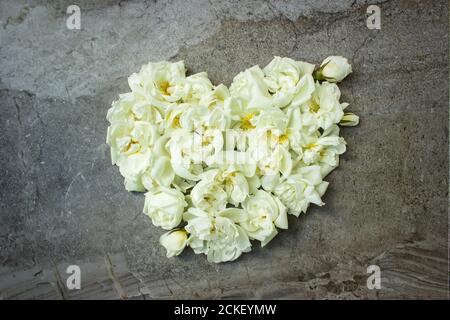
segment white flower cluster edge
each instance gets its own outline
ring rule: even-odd
[[[352,72],[351,66],[345,57],[332,56],[325,59],[320,66],[277,56],[265,67],[254,66],[238,74],[228,89],[225,85],[213,85],[204,71],[187,77],[183,61],[149,63],[127,79],[132,92],[121,94],[108,111],[107,119],[110,123],[107,134],[107,143],[110,147],[112,163],[118,166],[127,191],[146,192],[143,212],[150,217],[153,224],[169,231],[160,237],[160,243],[167,251],[167,257],[177,256],[188,246],[197,254],[204,253],[209,261],[217,263],[235,260],[243,253],[251,250],[251,240],[259,241],[263,247],[278,234],[279,229],[288,229],[288,213],[297,216],[306,212],[311,203],[320,206],[324,204],[321,199],[329,184],[323,180],[339,163],[339,156],[346,151],[346,142],[339,135],[339,126],[353,126],[358,124],[360,118],[344,110],[349,104],[340,102],[340,90],[336,84]]]

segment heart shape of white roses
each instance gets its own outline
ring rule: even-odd
[[[322,179],[338,166],[339,156],[346,151],[346,142],[339,135],[339,126],[356,126],[360,120],[353,113],[343,113],[348,103],[340,103],[340,91],[336,83],[341,81],[352,71],[347,59],[337,56],[327,57],[320,66],[287,58],[275,57],[264,69],[255,66],[237,74],[229,89],[223,84],[214,87],[204,71],[187,77],[183,62],[161,62],[145,64],[139,73],[132,74],[127,81],[132,91],[121,95],[108,111],[107,118],[110,123],[107,134],[107,142],[111,148],[112,163],[118,165],[128,191],[146,192],[143,212],[150,217],[154,225],[169,231],[160,237],[160,243],[167,249],[167,257],[177,256],[189,245],[197,254],[205,253],[209,262],[235,261],[242,253],[251,251],[251,240],[259,240],[264,247],[282,229],[288,229],[287,213],[297,216],[307,211],[310,203],[322,206],[321,196],[325,193],[328,183]]]

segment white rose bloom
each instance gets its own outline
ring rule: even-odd
[[[190,208],[184,218],[188,223],[185,229],[190,233],[189,244],[196,254],[205,253],[209,262],[217,263],[236,260],[243,252],[249,252],[251,249],[251,244],[247,235],[243,228],[236,223],[247,219],[245,211],[241,209],[230,208],[219,212],[214,216],[206,212],[196,208]]]
[[[307,102],[303,104],[300,108],[296,107],[289,107],[285,108],[288,118],[288,126],[287,130],[291,135],[298,131],[297,137],[290,136],[290,142],[292,146],[298,146],[301,142],[303,140],[303,135],[309,135],[314,135],[319,128],[317,117],[309,107],[312,99]],[[302,135],[302,136],[298,136],[298,134]],[[295,150],[296,152],[299,150]]]
[[[292,131],[301,130],[301,135],[308,135],[315,134],[319,127],[316,115],[312,111],[309,107],[311,103],[312,98],[300,107],[301,108],[295,107],[288,107],[284,109],[286,112],[288,120],[287,130]]]
[[[192,108],[198,107],[197,105],[193,105],[189,103],[181,103],[179,104],[175,104],[168,107],[167,108],[165,113],[164,124],[164,128],[166,133],[170,133],[170,132],[181,128],[180,117],[188,110]]]
[[[177,129],[171,133],[171,137],[167,143],[167,147],[169,151],[171,160],[172,167],[177,175],[185,179],[194,180],[194,181],[198,180],[198,175],[203,170],[199,170],[200,163],[193,163],[194,151],[194,143],[197,145],[201,144],[201,142],[193,142],[196,135],[186,130],[181,129]]]
[[[252,156],[257,160],[258,173],[261,177],[261,184],[265,190],[272,190],[278,183],[280,177],[280,173],[284,176],[289,176],[292,169],[292,157],[285,145],[277,145],[273,148],[265,148],[261,142],[256,149],[252,147],[251,152]]]
[[[150,150],[146,150],[145,152],[136,153],[126,157],[122,157],[118,163],[121,175],[125,178],[124,183],[127,191],[131,191],[144,192],[145,188],[142,182],[142,176],[146,173],[149,168],[151,164],[151,160],[152,156]]]
[[[187,108],[180,116],[179,120],[181,128],[199,133],[203,132],[208,129],[213,129],[224,130],[228,128],[231,120],[229,115],[225,112],[223,108],[219,107],[214,108],[211,110],[204,106],[196,106],[191,108]]]
[[[248,108],[266,108],[272,106],[272,101],[270,93],[267,85],[264,80],[264,74],[258,65],[239,73],[234,79],[230,87],[230,92],[231,96],[236,97],[243,100]]]
[[[306,141],[309,136],[316,136],[317,128],[317,124],[315,118],[313,121],[313,127],[304,125],[303,120],[305,115],[301,113],[300,108],[291,108],[286,108],[288,119],[288,127],[285,136],[288,137],[290,150],[296,153],[298,157],[302,157],[303,147],[306,143],[307,145]]]
[[[216,107],[211,110],[204,106],[193,105],[187,103],[183,103],[178,105],[172,106],[167,109],[166,115],[164,122],[166,129],[166,133],[170,133],[181,128],[187,132],[201,134],[208,130],[212,130],[214,129],[223,131],[230,127],[229,126],[231,121],[230,115],[221,107]]]
[[[284,112],[278,108],[254,106],[252,107],[245,101],[239,98],[231,97],[225,101],[224,108],[225,112],[231,121],[231,128],[236,129],[240,129],[244,131],[250,131],[258,127],[260,129],[267,127],[268,128],[278,128],[282,130],[286,127],[288,118]]]
[[[329,82],[339,82],[341,81],[352,72],[352,68],[347,59],[341,56],[330,56],[325,59],[322,63],[318,71],[319,80],[325,80]]]
[[[200,100],[202,100],[204,96],[210,95],[214,87],[209,79],[206,72],[201,72],[187,77],[182,81],[175,85],[174,90],[175,95],[181,96],[183,101],[189,103],[199,104]]]
[[[248,219],[239,223],[247,233],[250,239],[255,239],[261,241],[261,246],[265,246],[278,233],[277,228],[288,229],[288,224],[286,212],[286,208],[278,198],[265,191],[258,190],[255,195],[250,197],[244,202],[243,207],[247,213]]]
[[[208,129],[200,134],[194,133],[195,136],[200,136],[196,140],[194,137],[194,158],[193,156],[194,161],[200,161],[204,162],[210,157],[221,152],[223,149],[224,142],[223,135],[222,131],[217,129]]]
[[[170,162],[169,158],[164,156],[159,157],[153,155],[149,169],[142,175],[142,183],[146,190],[150,191],[155,189],[161,186],[166,187],[170,187],[171,184],[175,177],[175,173]]]
[[[231,127],[236,130],[248,131],[256,128],[256,120],[258,115],[260,111],[256,109],[249,110],[246,108],[242,108],[238,109],[231,109],[232,126]],[[239,103],[241,106],[241,100],[231,99],[229,101],[235,102],[240,101]]]
[[[306,165],[317,164],[321,166],[322,175],[324,176],[330,172],[329,170],[336,167],[338,165],[339,155],[343,154],[346,150],[346,144],[345,139],[339,136],[339,128],[337,125],[333,125],[323,132],[322,136],[317,135],[305,137],[305,138],[302,156],[302,160]]]
[[[179,129],[172,132],[172,135],[167,145],[170,153],[171,161],[172,166],[176,174],[183,178],[191,180],[198,180],[198,174],[202,173],[202,168],[201,164],[209,158],[221,152],[224,144],[222,131],[214,129],[200,133],[187,131],[188,130]]]
[[[168,232],[162,235],[159,240],[160,244],[165,248],[167,252],[166,255],[168,258],[179,255],[183,251],[187,244],[188,240],[188,235],[186,231],[182,229],[176,229]]]
[[[107,130],[107,143],[111,148],[111,159],[113,164],[118,163],[123,158],[135,154],[141,153],[152,147],[155,142],[159,137],[159,135],[157,127],[149,122],[143,121],[117,121],[112,123],[110,127]]]
[[[128,191],[137,191],[142,192],[144,189],[141,181],[141,177],[148,169],[151,163],[152,153],[151,149],[159,137],[158,128],[154,125],[145,121],[114,121],[109,128],[108,126],[107,141],[111,148],[111,159],[113,164],[117,164],[122,175],[125,179],[125,186]]]
[[[340,122],[344,114],[343,110],[349,105],[345,103],[341,104],[339,101],[340,97],[340,91],[336,84],[332,83],[324,82],[321,84],[316,81],[316,89],[313,94],[311,99],[301,106],[303,126],[313,126],[315,121],[317,125],[324,130],[335,124]]]
[[[230,148],[226,147],[229,149],[220,152],[213,156],[207,159],[206,164],[211,168],[216,168],[220,169],[225,172],[238,172],[248,178],[255,176],[256,166],[256,161],[251,157],[250,153],[246,152],[236,151],[234,147]]]
[[[188,205],[182,192],[178,191],[179,190],[164,187],[160,187],[158,190],[151,192],[147,192],[145,195],[144,213],[152,219],[153,224],[167,230],[173,229],[179,225],[182,219],[184,208]]]
[[[298,217],[301,212],[306,213],[310,203],[313,203],[320,206],[324,204],[321,200],[321,196],[325,193],[329,182],[322,181],[322,178],[320,166],[307,166],[300,168],[293,174],[275,188],[274,192],[288,208],[290,213]]]
[[[231,117],[230,113],[221,106],[216,105],[215,107],[211,109],[205,117],[204,122],[204,126],[209,129],[216,129],[224,131],[232,126],[231,125]]]
[[[252,160],[256,162],[257,169],[257,173],[261,178],[261,184],[265,190],[272,190],[274,186],[279,183],[280,173],[284,176],[289,176],[293,164],[291,154],[289,151],[289,138],[287,134],[281,133],[279,129],[264,130],[254,129],[249,134],[249,145],[248,152]]]
[[[249,194],[249,185],[247,179],[243,174],[238,171],[226,171],[222,173],[222,178],[224,182],[225,190],[228,196],[228,200],[232,205],[237,206],[241,203],[245,201]]]
[[[273,108],[269,109],[261,110],[257,115],[254,120],[254,124],[257,129],[274,129],[279,131],[277,132],[285,132],[287,127],[288,121],[288,117],[284,112],[277,108]]]
[[[133,92],[129,92],[124,94],[120,94],[118,100],[112,102],[111,107],[108,109],[106,119],[111,123],[118,121],[132,121],[137,120],[132,110],[133,106],[139,101],[146,101],[137,99],[135,94]]]
[[[202,178],[205,180],[214,181],[219,185],[220,185],[227,195],[228,201],[231,205],[237,206],[244,201],[249,194],[250,190],[250,186],[245,175],[245,174],[249,174],[249,171],[245,168],[239,166],[231,165],[224,165],[219,167],[223,169],[214,169],[207,171],[202,174]],[[254,166],[253,168],[253,174],[250,175],[253,176],[254,172]],[[238,169],[242,168],[242,172]]]
[[[220,170],[214,169],[203,173],[199,176],[200,180],[191,191],[190,195],[193,205],[205,211],[218,212],[226,208],[228,197],[227,193],[223,188],[222,182],[219,177],[220,173]]]
[[[274,129],[274,130],[263,128],[257,129],[250,130],[246,132],[247,146],[246,152],[250,154],[252,158],[258,161],[272,154],[272,150],[277,146],[277,144],[273,145],[274,141],[272,135],[276,136],[276,135],[280,134],[279,130]]]
[[[274,105],[280,108],[286,107],[289,103],[295,106],[299,106],[311,98],[311,95],[314,90],[314,80],[312,76],[314,65],[305,62],[297,61],[287,58],[275,57],[263,70],[265,76],[265,80],[268,85],[270,93],[273,93],[273,101]]]
[[[151,165],[149,169],[142,177],[143,183],[147,190],[151,190],[151,186],[160,186],[169,187],[175,178],[175,173],[172,167],[170,160],[170,154],[166,146],[169,139],[169,135],[164,135],[156,140],[152,148],[152,154]]]
[[[211,109],[218,106],[223,107],[225,103],[226,100],[230,98],[230,94],[229,90],[225,85],[221,84],[215,87],[214,87],[213,91],[209,93],[202,96],[201,97],[199,101],[199,105],[206,106]]]
[[[147,100],[140,98],[139,95],[130,92],[119,96],[119,100],[113,102],[111,107],[107,113],[107,120],[111,123],[118,121],[134,121],[138,120],[150,122],[159,126],[162,122],[162,117],[158,109],[150,104]]]
[[[164,62],[150,63],[142,67],[139,73],[132,74],[128,79],[129,86],[134,93],[139,95],[143,98],[148,100],[151,104],[157,107],[162,111],[173,103],[179,101],[182,97],[182,95],[177,88],[185,79],[185,71],[184,62],[181,61],[174,63],[163,61]]]

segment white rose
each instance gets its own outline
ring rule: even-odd
[[[175,173],[168,157],[163,157],[153,156],[150,167],[142,176],[142,183],[146,190],[153,190],[161,186],[165,187],[169,187],[175,177]]]
[[[207,159],[219,153],[223,150],[224,140],[222,131],[217,129],[208,129],[203,132],[197,133],[196,131],[192,135],[192,148],[191,159],[196,163],[206,162]]]
[[[131,121],[135,120],[135,116],[132,111],[132,108],[137,101],[139,101],[136,96],[133,92],[129,92],[124,94],[120,94],[118,100],[112,102],[111,107],[108,109],[106,119],[111,123],[118,121]]]
[[[213,129],[224,130],[228,128],[230,124],[230,119],[229,115],[225,112],[223,108],[219,107],[214,108],[211,110],[206,107],[202,106],[195,106],[187,109],[181,114],[179,119],[180,123],[180,127],[184,129],[199,132],[197,133],[203,132],[209,129]]]
[[[315,135],[305,136],[302,157],[303,162],[307,165],[317,164],[321,166],[322,177],[327,174],[333,169],[338,166],[339,156],[346,151],[346,144],[345,139],[339,136],[339,128],[337,125],[333,125],[326,130],[319,136],[318,132]]]
[[[111,107],[107,113],[107,120],[111,123],[118,121],[124,121],[128,122],[140,120],[150,122],[159,126],[162,122],[162,117],[158,109],[150,104],[149,102],[133,92],[122,94],[119,96],[119,100],[113,102]]]
[[[286,108],[288,119],[288,127],[285,135],[289,138],[289,143],[290,151],[294,151],[298,157],[302,157],[303,148],[307,143],[307,139],[311,136],[317,136],[317,128],[318,128],[316,119],[309,113],[303,114],[300,108]],[[310,117],[311,126],[305,124],[304,119],[309,116]],[[297,158],[294,155],[293,158]]]
[[[283,182],[278,185],[274,190],[274,192],[289,209],[289,213],[298,217],[301,212],[305,213],[311,203],[321,206],[325,203],[321,202],[321,197],[325,192],[329,183],[322,180],[321,170],[319,166],[307,166],[296,170],[295,174],[291,175]]]
[[[185,228],[190,233],[189,244],[196,254],[205,253],[209,262],[217,263],[236,260],[243,252],[249,252],[251,249],[251,244],[247,235],[243,228],[237,224],[247,218],[244,210],[232,208],[223,210],[214,215],[196,208],[190,208],[184,218],[188,223]]]
[[[247,179],[243,174],[238,171],[230,170],[232,171],[226,171],[222,173],[222,178],[224,182],[225,190],[228,196],[228,200],[232,205],[237,206],[241,203],[245,201],[245,200],[249,194],[249,185]]]
[[[292,146],[298,147],[303,139],[303,135],[313,135],[318,131],[319,127],[317,116],[313,111],[318,109],[316,105],[315,108],[310,108],[312,105],[312,98],[299,107],[292,107],[290,106],[284,109],[288,117],[288,122],[287,131],[290,135],[290,142]],[[298,135],[295,137],[291,135],[297,134]],[[296,153],[299,150],[295,149]]]
[[[239,171],[239,166],[229,165],[225,165],[223,166],[219,166],[223,169],[213,169],[206,172],[202,174],[203,180],[213,181],[225,191],[227,195],[227,199],[230,204],[237,206],[244,201],[249,194],[250,190],[250,186],[245,175],[245,174],[251,172],[244,169],[243,172]],[[200,187],[197,187],[196,192],[200,192]],[[223,195],[223,194],[220,190],[220,194]],[[206,178],[207,175],[211,175]],[[253,171],[252,177],[254,173],[253,169]],[[197,197],[197,194],[194,196]]]
[[[289,147],[284,143],[289,142],[287,138],[283,137],[283,131],[276,129],[259,128],[246,132],[247,142],[248,146],[246,150],[251,156],[251,157],[257,161],[259,161],[264,158],[273,156],[274,149],[281,147]]]
[[[288,118],[286,114],[278,108],[273,108],[269,109],[264,109],[260,111],[257,115],[254,120],[255,129],[265,129],[278,130],[278,132],[285,132],[288,122]]]
[[[233,80],[232,84],[230,86],[230,92],[231,96],[238,98],[243,100],[248,108],[266,108],[272,106],[272,101],[270,93],[267,85],[264,80],[264,74],[259,66],[254,66],[244,71],[239,73]]]
[[[209,80],[206,72],[202,72],[186,77],[184,81],[180,82],[175,86],[174,91],[176,95],[181,96],[183,102],[193,103],[198,104],[202,100],[204,96],[207,96],[211,94],[213,89],[213,86],[210,80]]]
[[[250,239],[255,239],[261,241],[261,246],[265,246],[278,233],[277,228],[288,229],[288,224],[286,212],[286,208],[278,198],[265,191],[258,190],[255,195],[250,197],[244,202],[243,207],[248,216],[247,220],[241,222],[240,224],[247,233]]]
[[[164,127],[165,133],[169,133],[172,131],[182,128],[181,125],[180,119],[184,112],[185,112],[191,108],[194,108],[198,106],[188,103],[181,103],[179,104],[174,104],[166,108],[165,116],[164,121]]]
[[[311,95],[314,90],[314,80],[312,76],[314,65],[305,62],[297,61],[287,58],[275,57],[263,70],[266,77],[265,80],[268,85],[273,98],[274,105],[280,108],[286,107],[287,105],[292,103],[293,106],[298,106],[310,99]]]
[[[221,152],[224,144],[222,131],[214,129],[199,133],[181,129],[179,129],[172,132],[171,137],[167,144],[170,154],[172,166],[176,174],[183,178],[196,181],[202,170],[201,164],[211,157]]]
[[[322,63],[318,71],[319,80],[325,80],[329,82],[339,82],[341,81],[352,72],[352,68],[347,59],[341,56],[330,56],[325,59]]]
[[[343,110],[348,106],[348,104],[339,102],[340,96],[340,91],[336,84],[327,82],[320,83],[316,82],[316,88],[310,100],[301,106],[303,126],[314,127],[314,121],[318,128],[319,127],[325,130],[331,126],[340,122],[344,114]]]
[[[235,144],[232,143],[230,144],[227,143],[227,150],[223,150],[219,152],[213,156],[206,159],[206,163],[208,167],[213,168],[218,168],[224,171],[228,171],[230,172],[237,171],[243,174],[247,178],[255,176],[256,165],[256,161],[250,156],[252,155],[248,152],[235,151]],[[231,138],[228,135],[226,138],[227,139]],[[230,133],[230,131],[226,133]]]
[[[179,255],[183,251],[187,244],[188,236],[186,231],[182,229],[175,229],[177,230],[172,230],[162,235],[159,240],[160,244],[165,248],[167,252],[166,255],[168,258]]]
[[[172,63],[163,60],[162,62],[150,63],[142,67],[139,73],[132,74],[128,79],[129,86],[134,93],[139,95],[148,100],[153,105],[157,107],[162,111],[167,107],[173,103],[179,101],[182,97],[181,93],[176,88],[185,78],[185,69],[183,61]]]
[[[191,198],[193,205],[205,211],[218,212],[226,208],[228,197],[227,193],[223,188],[222,184],[219,178],[220,171],[216,169],[212,169],[203,173],[199,176],[200,180],[191,191]]]
[[[110,127],[107,130],[107,143],[111,148],[111,159],[113,164],[118,163],[122,157],[126,157],[135,154],[142,153],[152,146],[159,137],[158,128],[150,122],[142,121],[117,121],[112,123]]]
[[[259,110],[255,109],[249,110],[244,108],[240,110],[232,110],[232,115],[233,123],[232,128],[236,130],[248,131],[253,129],[256,128],[256,123],[257,115],[259,114]],[[239,101],[237,100],[233,99],[229,101]]]
[[[121,158],[119,164],[118,162],[120,174],[125,178],[125,187],[127,191],[131,191],[144,192],[145,188],[142,182],[142,176],[149,168],[151,164],[151,160],[152,156],[150,150],[146,150],[145,152],[141,152],[129,155],[129,156]]]
[[[182,129],[177,129],[171,133],[171,137],[167,144],[170,154],[171,164],[173,169],[177,175],[185,179],[196,181],[199,179],[198,174],[202,171],[200,163],[194,164],[192,159],[195,157],[194,150],[194,145],[200,145],[202,142],[194,141],[194,137],[195,138],[201,139],[194,134],[186,130]]]
[[[128,191],[136,191],[143,192],[144,188],[140,180],[142,175],[147,171],[151,163],[152,153],[151,149],[159,138],[158,130],[156,126],[146,121],[114,121],[108,129],[106,141],[111,148],[111,159],[113,164],[117,164],[122,175],[125,179],[125,186]]]
[[[152,147],[151,152],[150,158],[150,163],[147,170],[142,174],[140,183],[144,189],[150,191],[155,189],[161,186],[165,187],[169,187],[175,178],[175,173],[170,162],[170,155],[165,147],[169,136],[164,135],[157,139]]]
[[[224,106],[226,100],[230,98],[230,94],[229,90],[225,85],[221,84],[215,87],[214,87],[213,91],[208,94],[202,95],[199,101],[199,105],[207,106],[207,107],[211,109],[217,107],[217,106],[222,107]]]
[[[152,219],[153,224],[167,230],[173,229],[179,225],[182,219],[182,216],[184,209],[187,205],[183,193],[175,189],[161,187],[157,190],[152,192],[147,192],[145,195],[144,213]]]
[[[280,176],[280,172],[284,176],[289,176],[292,169],[292,159],[291,155],[285,146],[278,145],[274,148],[268,150],[270,151],[265,151],[261,148],[253,152],[254,157],[258,159],[257,166],[259,170],[259,174],[261,177],[261,184],[265,190],[272,190],[278,183]]]
[[[243,100],[238,98],[233,97],[226,100],[224,106],[227,116],[229,115],[231,122],[231,128],[236,129],[240,129],[244,131],[248,131],[256,128],[260,129],[269,128],[278,128],[282,130],[286,128],[288,118],[284,112],[278,108],[273,108],[272,106],[266,107],[262,107],[257,104],[253,106],[249,105]]]
[[[166,132],[170,132],[178,129],[182,129],[193,132],[193,131],[202,132],[208,129],[215,129],[224,130],[230,127],[231,117],[228,111],[225,111],[222,106],[217,106],[211,109],[204,106],[187,103],[180,103],[182,104],[173,105],[167,108],[166,114],[164,122]]]

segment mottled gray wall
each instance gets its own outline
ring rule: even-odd
[[[66,8],[73,1],[0,1],[0,298],[242,298],[447,298],[448,171],[448,1],[369,1],[381,7],[381,30],[367,29],[366,1],[130,1],[76,1],[81,9],[81,30],[68,30]],[[306,216],[288,218],[290,227],[263,249],[256,248],[233,263],[215,265],[187,250],[180,257],[168,260],[158,242],[161,232],[142,212],[144,196],[125,192],[119,170],[110,164],[109,150],[105,142],[107,109],[119,93],[127,90],[127,76],[149,61],[184,59],[189,72],[207,71],[213,82],[229,85],[236,73],[255,64],[264,65],[277,55],[318,63],[330,54],[346,56],[352,61],[354,73],[341,84],[343,100],[350,103],[349,109],[361,116],[360,126],[342,130],[349,147],[338,168],[326,179],[332,183],[324,199],[326,206],[311,208]],[[78,263],[82,270],[82,290],[70,291],[65,288],[65,266]],[[382,271],[382,290],[368,291],[366,269],[369,264],[378,264]]]

